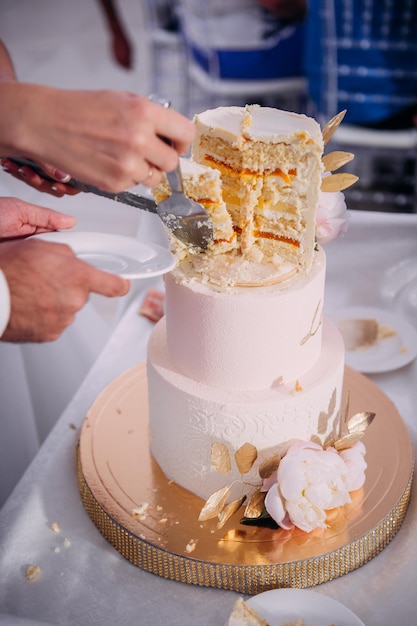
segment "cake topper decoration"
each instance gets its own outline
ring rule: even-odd
[[[346,172],[335,174],[323,177],[321,187],[321,191],[326,192],[335,192],[344,190],[356,183],[360,179],[356,175]],[[340,151],[334,151],[323,156],[322,161],[325,172],[334,172],[351,161],[355,156],[351,153]],[[326,146],[341,123],[347,111],[343,110],[332,118],[322,129],[322,133],[324,145]]]
[[[329,120],[322,130],[324,145],[327,145],[330,140],[337,129],[343,120],[347,111],[348,110],[344,109]]]

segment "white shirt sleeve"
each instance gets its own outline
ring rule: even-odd
[[[11,305],[9,288],[5,277],[2,271],[0,269],[0,337],[2,336],[8,324],[10,316]]]

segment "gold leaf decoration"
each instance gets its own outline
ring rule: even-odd
[[[331,192],[342,191],[346,189],[356,183],[360,179],[356,175],[345,172],[340,172],[342,173],[333,174],[329,176],[322,178],[321,187],[322,192]]]
[[[259,468],[259,474],[262,479],[268,478],[272,475],[274,471],[276,471],[279,465],[281,460],[281,456],[277,454],[270,458],[262,462]]]
[[[364,433],[362,432],[358,432],[349,434],[348,434],[338,439],[334,444],[335,449],[338,451],[344,450],[350,448],[362,438]]]
[[[218,472],[224,474],[228,474],[231,470],[231,463],[229,451],[227,447],[224,443],[218,442],[217,443],[213,443],[211,451],[211,463],[213,468]]]
[[[350,400],[350,390],[348,390],[346,400],[344,411],[341,417],[340,423],[339,426],[339,438],[345,434],[346,434],[347,430],[347,426],[349,410]]]
[[[244,517],[251,518],[256,518],[260,516],[264,508],[264,501],[266,496],[266,492],[262,492],[258,488],[250,497],[244,513]]]
[[[371,424],[376,414],[371,412],[362,412],[354,415],[349,419],[347,423],[347,427],[349,434],[357,433],[361,433],[365,432],[366,428]]]
[[[334,412],[336,404],[336,387],[332,393],[327,410],[326,412],[322,411],[319,415],[318,419],[318,423],[317,434],[321,435],[325,434],[327,430],[329,421]]]
[[[245,443],[237,450],[235,454],[235,458],[236,464],[240,473],[243,474],[247,473],[252,467],[258,456],[258,452],[256,447],[249,443]]]
[[[334,133],[335,132],[345,116],[347,110],[345,109],[333,117],[325,126],[322,130],[322,134],[324,143],[325,146],[329,142]]]
[[[218,516],[219,520],[217,526],[218,529],[222,528],[224,525],[230,518],[240,507],[243,503],[247,496],[243,496],[236,500],[225,506]]]
[[[332,172],[342,167],[346,164],[353,160],[354,154],[349,152],[343,151],[334,151],[329,153],[328,153],[322,157],[322,161],[324,166],[324,171]]]
[[[319,436],[315,435],[312,435],[310,439],[311,442],[319,445],[322,446],[321,440]]]
[[[321,301],[319,301],[315,310],[311,323],[310,328],[306,336],[301,339],[300,345],[304,345],[307,341],[317,333],[321,325],[322,321],[322,317],[320,314],[319,316]],[[316,323],[316,329],[313,328]]]
[[[226,486],[211,495],[206,502],[200,513],[198,520],[203,521],[217,517],[223,509],[227,498],[229,494],[230,490],[230,486]]]

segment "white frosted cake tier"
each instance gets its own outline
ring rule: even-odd
[[[198,382],[226,389],[265,389],[294,381],[310,370],[319,359],[321,347],[325,272],[325,253],[320,248],[314,255],[312,267],[307,275],[302,269],[291,279],[270,286],[221,289],[203,282],[180,266],[166,277],[166,298],[167,342],[170,358],[174,368],[183,375]]]
[[[167,349],[166,322],[164,317],[156,326],[149,342],[147,368],[148,379],[151,452],[168,478],[205,499],[218,489],[237,480],[233,495],[238,497],[247,491],[233,461],[231,473],[226,476],[217,472],[211,465],[211,450],[214,443],[227,444],[231,459],[239,447],[249,442],[258,449],[258,459],[253,468],[243,479],[248,482],[260,482],[257,470],[261,461],[271,457],[275,451],[284,451],[290,441],[295,439],[308,440],[312,437],[324,441],[337,425],[342,391],[344,368],[344,345],[340,333],[328,319],[324,318],[321,353],[315,365],[293,382],[259,390],[217,388],[194,380],[180,373],[171,360]],[[261,364],[251,358],[248,364],[254,373]]]

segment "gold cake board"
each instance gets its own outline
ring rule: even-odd
[[[368,467],[364,487],[353,494],[352,503],[333,511],[328,529],[306,533],[300,530],[287,531],[245,526],[239,523],[243,509],[237,512],[221,530],[216,529],[216,519],[202,523],[197,520],[204,501],[168,480],[149,452],[146,366],[142,362],[114,380],[95,401],[84,420],[78,448],[78,481],[84,507],[99,531],[123,556],[136,566],[165,578],[197,585],[233,590],[245,594],[255,594],[273,588],[287,587],[306,588],[337,578],[362,566],[384,549],[398,532],[405,516],[410,496],[413,468],[412,444],[407,428],[392,402],[366,377],[348,368],[345,374],[345,391],[349,390],[350,415],[362,411],[375,411],[376,417],[364,436]]]

